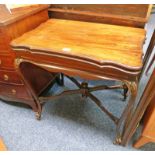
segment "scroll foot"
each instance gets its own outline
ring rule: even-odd
[[[37,112],[36,111],[35,116],[37,120],[41,120],[41,113]]]
[[[122,140],[121,140],[120,136],[119,138],[116,138],[113,142],[114,145],[120,145]]]

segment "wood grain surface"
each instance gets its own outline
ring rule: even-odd
[[[69,20],[51,19],[46,22],[42,24],[37,28],[31,31],[26,33],[20,37],[14,40],[11,44],[14,48],[19,48],[21,47],[26,49],[35,50],[42,50],[51,53],[55,52],[55,53],[67,55],[68,57],[72,57],[79,56],[77,57],[93,60],[101,64],[108,62],[112,62],[121,65],[133,68],[142,68],[142,47],[145,36],[145,29],[127,27],[104,24],[93,23],[76,21]]]

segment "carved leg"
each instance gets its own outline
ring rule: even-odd
[[[39,111],[38,110],[37,106],[35,101],[31,101],[27,104],[29,104],[30,107],[31,105],[32,110],[35,112]]]
[[[38,109],[36,113],[35,111],[35,116],[37,120],[41,120],[42,106],[43,105],[39,102],[38,98],[36,101],[35,99],[37,106]]]
[[[150,139],[144,136],[140,136],[140,137],[133,145],[134,148],[139,148],[144,145],[150,142]]]
[[[37,120],[40,120],[41,119],[42,105],[39,103],[38,105],[35,100],[33,101],[32,101],[28,104],[33,108],[31,109],[35,112],[35,116]]]
[[[119,144],[121,144],[121,140],[126,128],[127,128],[133,114],[134,105],[137,93],[137,82],[125,82],[127,86],[129,91],[130,91],[130,97],[129,101],[122,114],[119,120],[118,124],[116,128],[116,138],[114,143]],[[124,121],[124,125],[123,123]]]
[[[129,85],[131,94],[131,98],[129,101],[129,103],[131,99],[131,101],[132,103],[130,108],[128,110],[129,112],[126,119],[125,124],[125,130],[128,126],[128,124],[131,119],[132,115],[133,117],[134,111],[134,105],[137,94],[137,86],[138,88],[137,83],[132,83]]]
[[[34,101],[35,102],[30,102],[33,104],[29,105],[32,107],[33,111],[35,111],[36,119],[39,120],[41,119],[42,106],[39,100],[38,101],[38,96],[36,96],[36,95],[32,88],[31,87],[31,86],[27,80],[24,76],[20,67],[20,65],[24,62],[23,59],[17,58],[15,61],[15,66],[17,70],[18,73],[22,79],[24,83],[29,94],[30,95],[31,95]]]

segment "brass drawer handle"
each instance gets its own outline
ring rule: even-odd
[[[2,64],[2,60],[0,58],[0,66]]]
[[[7,81],[9,80],[9,76],[5,74],[4,75],[4,80]]]
[[[16,90],[14,89],[11,90],[11,91],[14,96],[16,94]]]

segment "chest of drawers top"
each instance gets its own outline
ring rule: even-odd
[[[16,22],[22,19],[32,15],[38,12],[48,8],[48,5],[36,5],[31,7],[27,7],[20,9],[18,9],[10,13],[6,7],[6,6],[1,4],[0,7],[0,26],[5,26]]]

